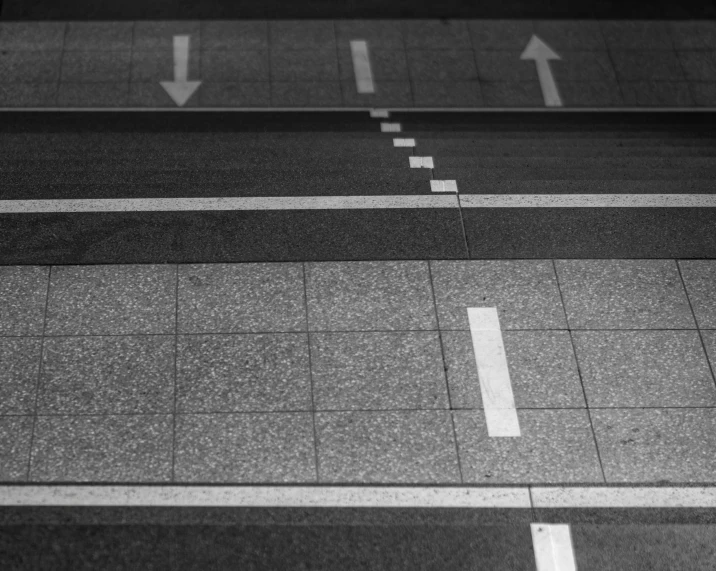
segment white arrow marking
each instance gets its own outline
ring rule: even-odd
[[[533,59],[536,64],[538,75],[546,106],[555,107],[560,107],[563,105],[548,61],[552,59],[560,60],[562,58],[557,54],[547,45],[534,34],[525,49],[521,55],[522,60]]]
[[[188,73],[189,45],[189,35],[175,35],[173,38],[174,72],[174,82],[162,81],[160,83],[178,106],[183,106],[196,90],[201,83],[200,81],[187,81]]]

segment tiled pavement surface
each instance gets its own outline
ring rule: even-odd
[[[550,62],[565,107],[716,106],[716,21],[430,20],[340,20],[248,21],[0,22],[0,107],[176,107],[159,82],[173,80],[173,34],[190,35],[188,79],[203,81],[197,92],[186,102],[185,107],[488,107],[545,107],[534,61],[519,59],[533,33],[555,50],[562,60]],[[376,86],[375,94],[357,93],[349,42],[358,39],[367,40]]]
[[[0,478],[3,482],[406,483],[709,483],[716,469],[716,289],[716,261],[666,260],[589,260],[429,261],[84,266],[3,266],[0,272]],[[522,434],[519,438],[488,438],[465,308],[497,307]]]

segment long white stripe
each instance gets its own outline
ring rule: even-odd
[[[537,571],[576,571],[576,563],[571,538],[569,525],[563,524],[548,524],[532,523],[531,528]]]
[[[521,435],[511,385],[505,352],[496,308],[467,308],[474,352],[488,432],[490,437],[514,437]]]
[[[532,498],[535,508],[630,508],[692,508],[701,507],[716,508],[716,487],[626,487],[622,488],[578,487],[534,487],[532,491]]]
[[[463,208],[570,208],[593,207],[605,208],[612,207],[716,207],[716,194],[535,194],[531,195],[525,194],[496,195],[482,194],[460,194],[460,203]]]
[[[628,112],[655,113],[693,113],[702,114],[716,112],[716,107],[560,107],[541,107],[435,107],[421,108],[415,107],[403,108],[395,107],[385,111],[400,113],[463,113],[467,112],[496,114],[505,113],[574,113],[578,114],[587,112],[611,114]],[[175,111],[192,112],[256,112],[261,113],[288,112],[292,113],[301,112],[360,112],[371,111],[370,107],[209,107],[180,108],[172,107],[49,107],[0,107],[0,111],[7,112],[24,112],[28,111],[45,112],[94,112],[105,113],[109,111],[116,112],[146,112],[150,113]],[[375,115],[381,117],[385,115]]]
[[[357,89],[359,94],[375,93],[371,66],[368,51],[367,42],[363,40],[352,40],[350,43]]]

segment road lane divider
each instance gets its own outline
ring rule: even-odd
[[[397,123],[381,122],[381,132],[401,132],[401,124]]]
[[[500,194],[496,195],[482,194],[460,194],[459,198],[461,207],[466,208],[618,208],[633,207],[637,208],[652,207],[670,208],[687,207],[716,207],[716,194]]]
[[[431,191],[435,193],[457,193],[458,191],[457,184],[455,180],[431,180],[430,183],[431,187]]]
[[[566,487],[535,487],[531,489],[532,501],[535,508],[550,508],[554,509],[567,508],[711,508],[716,509],[716,487],[673,487],[655,486],[625,487]]]
[[[389,118],[390,114],[389,110],[385,109],[371,109],[370,112],[370,117],[373,118]]]
[[[375,89],[369,55],[367,42],[364,40],[351,40],[350,45],[357,90],[358,94],[370,94],[375,93]]]
[[[571,539],[570,526],[566,524],[551,524],[531,523],[531,531],[537,571],[576,571],[576,561]]]
[[[415,147],[415,139],[411,138],[395,138],[393,139],[394,147]]]
[[[433,159],[432,157],[420,157],[410,156],[409,159],[409,163],[411,168],[434,168]]]

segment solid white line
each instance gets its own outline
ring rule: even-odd
[[[375,92],[371,67],[368,51],[367,41],[361,40],[351,40],[350,44],[357,90],[359,94],[367,94]]]
[[[108,212],[194,211],[277,210],[380,209],[421,208],[457,208],[457,197],[428,195],[391,195],[389,196],[315,196],[293,197],[230,197],[208,198],[146,198],[124,199],[59,199],[37,200],[0,200],[0,214]]]
[[[532,523],[531,528],[537,571],[576,571],[576,562],[573,549],[569,524],[548,524]]]
[[[431,191],[438,193],[457,193],[458,191],[457,185],[455,180],[430,180],[431,187]]]
[[[716,487],[637,487],[611,488],[587,487],[583,488],[573,487],[534,487],[532,491],[532,499],[535,508],[673,508],[716,508]]]
[[[0,112],[98,112],[102,113],[113,112],[262,112],[358,112],[372,111],[370,107],[228,107],[192,107],[186,108],[164,107],[13,107],[0,107]],[[547,107],[483,107],[453,108],[436,107],[430,108],[392,108],[384,111],[400,113],[422,112],[433,113],[520,113],[524,112],[531,113],[537,112],[552,113],[623,113],[627,112],[660,113],[711,113],[716,112],[716,107]]]
[[[462,208],[555,208],[610,207],[716,207],[716,194],[529,194],[490,195],[486,194],[461,194],[459,199]]]
[[[511,385],[504,346],[500,328],[497,310],[493,308],[467,308],[474,353],[488,432],[489,437],[517,437],[521,435]]]

